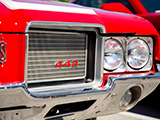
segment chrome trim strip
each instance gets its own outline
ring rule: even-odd
[[[28,47],[29,39],[29,35],[27,34],[25,34],[26,38],[25,49],[25,68],[24,73],[25,71],[24,76],[24,81],[26,86],[28,86],[26,80],[27,82],[27,74],[28,60]]]
[[[157,67],[157,69],[160,73],[160,64],[158,63],[156,65]]]
[[[38,98],[51,97],[56,96],[54,97],[58,96],[57,97],[59,96],[60,97],[64,95],[75,95],[88,93],[103,92],[110,90],[113,86],[114,88],[114,83],[117,81],[121,82],[125,82],[127,80],[131,80],[133,84],[134,83],[136,82],[132,79],[138,80],[140,84],[143,81],[145,81],[151,78],[152,79],[156,80],[151,82],[153,82],[157,81],[156,82],[160,83],[160,72],[156,73],[151,73],[153,74],[149,73],[137,74],[121,75],[114,75],[108,76],[108,80],[111,79],[111,84],[109,85],[107,84],[104,88],[100,88],[95,86],[92,86],[92,90],[84,91],[78,91],[80,92],[76,91],[77,92],[71,91],[66,93],[65,90],[65,88],[63,88],[64,92],[52,94],[40,95],[35,95],[30,92],[26,86],[25,83],[24,83],[17,85],[8,85],[0,86],[0,89],[11,89],[20,87],[24,88],[24,89],[27,93],[33,97]]]
[[[102,84],[103,80],[103,71],[104,57],[104,46],[105,40],[103,36],[101,40],[101,38],[98,37],[100,36],[97,36],[96,41],[96,49],[95,53],[96,51],[95,56],[95,74],[94,72],[95,76],[95,82],[94,80],[95,84],[99,84],[98,83],[99,80],[97,79],[101,78],[99,85],[100,86]],[[100,76],[101,75],[100,77],[98,73],[99,71],[101,72]],[[101,53],[98,53],[99,52]],[[102,62],[99,62],[100,61]]]
[[[69,22],[55,22],[41,21],[32,21],[28,23],[25,30],[26,34],[28,32],[28,28],[32,25],[31,24],[35,25],[44,24],[45,26],[45,24],[53,26],[57,25],[55,26],[66,26],[73,27],[71,26],[77,27],[82,26],[80,27],[85,27],[94,28],[92,27],[100,28],[100,32],[102,33],[106,33],[105,27],[101,24],[87,23],[83,23]]]
[[[87,62],[88,56],[87,58],[88,54],[88,36],[86,35],[85,34],[86,38],[86,51],[85,64],[85,76],[82,78],[85,78],[87,74]]]
[[[3,89],[12,89],[20,87],[24,88],[25,90],[29,89],[26,87],[26,85],[24,81],[23,83],[19,84],[6,85],[2,85],[0,86],[0,90]],[[29,91],[26,92],[29,94]]]

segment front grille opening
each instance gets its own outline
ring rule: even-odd
[[[72,84],[77,84],[88,83],[93,82],[94,78],[95,66],[95,54],[96,42],[96,38],[98,31],[94,30],[95,31],[84,31],[64,30],[46,29],[34,28],[30,28],[28,32],[29,36],[28,55],[27,79],[28,87],[30,88],[34,87],[49,86],[57,85]],[[64,59],[69,60],[70,58],[73,59],[78,59],[81,63],[82,67],[78,69],[74,68],[71,70],[68,69],[67,71],[61,69],[57,70],[56,70],[55,74],[52,70],[53,69],[51,64],[54,64],[52,60]],[[80,51],[87,49],[87,52],[83,55],[86,55],[84,61],[83,60],[81,60]],[[84,35],[87,42],[82,42],[76,39],[78,36],[78,39],[84,39]],[[71,56],[64,57],[67,55],[64,53],[60,52],[63,51],[67,51],[67,50],[71,52],[66,53]],[[53,36],[57,39],[55,40],[49,40],[53,38],[52,37],[53,33],[56,34]],[[74,56],[78,58],[72,58],[72,55],[73,52],[75,55],[73,55]],[[56,47],[57,41],[59,46],[60,47]],[[77,52],[77,55],[75,54],[76,50],[80,52]],[[53,50],[58,51],[56,54]],[[87,45],[83,47],[83,43]],[[61,54],[60,58],[57,57]],[[77,45],[81,43],[81,46]],[[82,47],[84,48],[80,49],[78,49]],[[87,64],[85,66],[84,62]],[[53,51],[54,54],[52,54],[52,51]],[[44,55],[44,54],[48,54],[49,55]],[[67,41],[65,40],[63,39],[67,39]],[[66,74],[66,78],[64,77]]]
[[[88,52],[87,56],[88,54],[87,59],[88,57],[87,61],[88,65],[87,63],[87,74],[86,78],[87,82],[86,80],[87,83],[89,81],[90,82],[89,80],[93,81],[94,79],[95,64],[95,53],[96,41],[95,37],[96,39],[96,33],[94,32],[89,32],[87,33],[88,35]]]
[[[45,118],[50,117],[57,115],[59,115],[63,114],[76,112],[81,111],[88,109],[91,105],[95,103],[96,100],[91,100],[89,101],[85,101],[72,103],[59,105],[55,106],[52,108],[50,110],[46,115]]]
[[[28,63],[27,80],[30,81],[46,81],[60,79],[65,79],[84,78],[86,75],[86,71],[87,43],[87,38],[86,34],[82,33],[74,33],[62,32],[64,33],[58,32],[54,32],[52,33],[30,33],[29,35],[28,56]],[[63,66],[66,61],[70,61],[70,65],[68,64],[70,66]],[[72,67],[73,63],[77,65],[77,67]],[[74,60],[78,62],[78,63],[73,62]]]

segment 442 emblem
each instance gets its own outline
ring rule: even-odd
[[[58,61],[56,64],[55,62],[55,67],[61,67],[59,68],[64,67],[78,67],[78,60],[75,60],[71,61],[65,61],[67,62]]]
[[[2,41],[0,43],[0,63],[2,66],[3,68],[3,64],[6,60],[6,44],[3,40],[3,38],[2,36]]]

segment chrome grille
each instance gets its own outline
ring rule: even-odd
[[[49,33],[41,31],[36,32],[32,31],[33,32],[29,33],[28,39],[28,58],[27,65],[28,63],[27,72],[27,81],[33,82],[40,81],[40,82],[45,81],[52,81],[69,80],[85,78],[86,74],[87,44],[87,35],[83,33],[59,32],[49,32]],[[78,61],[78,67],[55,67],[55,65],[58,61],[62,61],[64,63],[67,61],[71,61],[76,60]]]

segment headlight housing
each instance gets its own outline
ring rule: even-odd
[[[116,36],[118,37],[106,37],[104,43],[104,73],[108,73],[115,72],[120,73],[118,72],[135,71],[147,71],[151,70],[152,66],[153,56],[153,40],[152,38],[147,36],[129,37],[121,37]]]
[[[104,56],[104,69],[109,70],[113,70],[117,68],[122,64],[123,60],[123,52],[122,45],[115,39],[109,39],[105,40]]]
[[[131,68],[136,69],[140,69],[142,68],[148,63],[149,59],[149,55],[150,51],[149,53],[149,48],[146,42],[141,39],[135,39],[131,41],[130,42],[128,45],[128,50],[127,59],[127,63]]]

